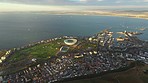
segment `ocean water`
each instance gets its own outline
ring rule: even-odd
[[[143,35],[139,36],[139,38],[144,40],[148,40],[148,24],[148,20],[133,18],[122,17],[108,16],[97,16],[71,15],[58,15],[44,14],[22,13],[7,13],[1,13],[0,16],[0,49],[8,49],[22,46],[30,44],[28,43],[36,42],[38,41],[56,37],[68,35],[69,36],[89,36],[94,34],[98,32],[107,28],[111,28],[111,31],[115,32],[116,31],[125,31],[123,30],[132,31],[139,31],[144,33]],[[140,28],[147,28],[145,31],[141,31],[137,29]]]

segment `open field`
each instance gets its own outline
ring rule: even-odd
[[[58,53],[60,52],[60,49],[61,47],[67,45],[64,42],[65,38],[61,38],[63,39],[59,39],[44,43],[40,43],[36,45],[25,48],[18,50],[13,53],[7,58],[10,58],[6,60],[6,64],[8,65],[4,65],[1,67],[0,68],[3,71],[4,70],[8,72],[9,73],[13,73],[26,68],[33,65],[40,63],[41,63],[47,60],[53,56],[55,56],[62,53]],[[92,44],[87,44],[83,42],[84,45],[81,45],[80,48],[75,48],[75,46],[73,47],[74,46],[70,46],[70,50],[69,48],[68,52],[71,51],[75,51],[75,49],[81,49],[81,50],[88,47],[85,46],[92,46]],[[4,55],[5,53],[5,51],[1,51],[3,52],[0,52],[1,55]],[[35,63],[31,60],[33,59],[36,59]],[[82,40],[80,40],[79,42],[80,44]]]
[[[42,61],[46,60],[52,56],[55,56],[57,52],[58,52],[60,48],[63,43],[62,43],[64,39],[57,39],[59,40],[52,41],[48,43],[37,44],[37,45],[29,47],[22,49],[19,50],[10,55],[9,59],[6,60],[7,62],[5,66],[2,66],[2,68],[0,67],[1,70],[5,70],[10,73],[12,73],[23,69],[27,67],[27,66],[31,66],[32,64],[36,64],[36,63],[32,63],[32,61],[30,61],[34,58],[37,59],[37,63],[42,62]],[[1,55],[6,53],[4,52],[0,52]]]
[[[43,59],[56,55],[56,53],[60,50],[58,49],[62,46],[59,44],[58,43],[58,42],[62,42],[64,40],[60,39],[62,40],[58,40],[48,43],[36,45],[35,46],[24,49],[21,50],[13,54],[11,58],[10,57],[9,61],[16,61],[26,58],[36,58]]]

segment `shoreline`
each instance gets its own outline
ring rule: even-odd
[[[77,15],[92,16],[107,16],[122,17],[132,18],[141,19],[148,20],[148,15],[144,14],[135,14],[137,13],[134,14],[129,12],[129,13],[124,12],[122,13],[118,13],[120,14],[116,13],[112,12],[113,11],[109,12],[102,12],[104,13],[100,12],[92,11],[93,12],[88,11],[76,12],[67,12],[63,11],[65,12],[51,11],[44,11],[42,12],[38,11],[40,12],[36,11],[34,12],[28,11],[26,12],[0,12],[0,14],[9,14],[7,13],[16,14],[14,13],[18,14],[21,13],[25,13],[40,14],[45,14],[60,15]]]

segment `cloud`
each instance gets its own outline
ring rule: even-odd
[[[100,6],[105,5],[118,5],[116,4],[125,5],[137,5],[137,4],[142,6],[143,5],[148,5],[148,0],[0,0],[0,2],[14,3],[29,4],[33,4],[48,5],[102,5]]]
[[[69,2],[69,0],[0,0],[0,2],[6,2],[13,3],[17,3],[30,4],[60,4],[61,2],[61,4]]]
[[[88,1],[86,2],[90,1],[93,2],[94,1],[98,1],[96,0],[79,0],[82,1]]]
[[[96,1],[100,1],[100,2],[105,0],[98,0]]]
[[[144,0],[144,2],[148,2],[148,0]]]
[[[28,3],[63,3],[76,2],[92,2],[101,1],[105,1],[103,0],[0,0],[0,2],[15,2]]]
[[[120,3],[118,2],[123,3],[128,3],[126,4],[131,3],[137,3],[138,2],[139,3],[148,2],[148,0],[111,0],[114,1],[117,3]],[[106,0],[106,1],[107,1],[108,0]]]
[[[78,0],[81,2],[87,2],[91,0],[89,0]]]
[[[0,5],[0,12],[4,12],[15,11],[57,11],[70,10],[70,9],[66,7],[61,7],[63,8],[56,6],[46,6],[34,5],[30,5],[18,4],[4,3],[0,3],[1,7]]]

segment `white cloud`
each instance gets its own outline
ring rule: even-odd
[[[148,0],[144,0],[144,2],[148,2]]]
[[[88,0],[80,0],[80,2],[86,2]]]
[[[59,6],[49,6],[41,5],[43,6],[39,5],[32,5],[18,4],[4,3],[0,3],[0,12],[5,12],[20,11],[68,11],[75,10],[75,8],[73,7],[61,6],[63,7]]]
[[[100,2],[103,1],[105,0],[103,0],[96,0]]]
[[[122,1],[117,1],[114,3],[122,3]]]
[[[121,4],[119,5],[139,5],[143,6],[144,5],[148,5],[148,0],[0,0],[0,2],[12,3],[27,4],[32,4],[47,5],[105,5],[103,6],[108,5],[115,5],[119,3]]]
[[[140,2],[148,2],[148,0],[131,0],[127,1],[124,2],[137,2],[139,3]],[[123,1],[125,0],[121,0]]]
[[[78,0],[81,2],[96,2],[99,1],[97,2],[105,1],[103,0]]]

